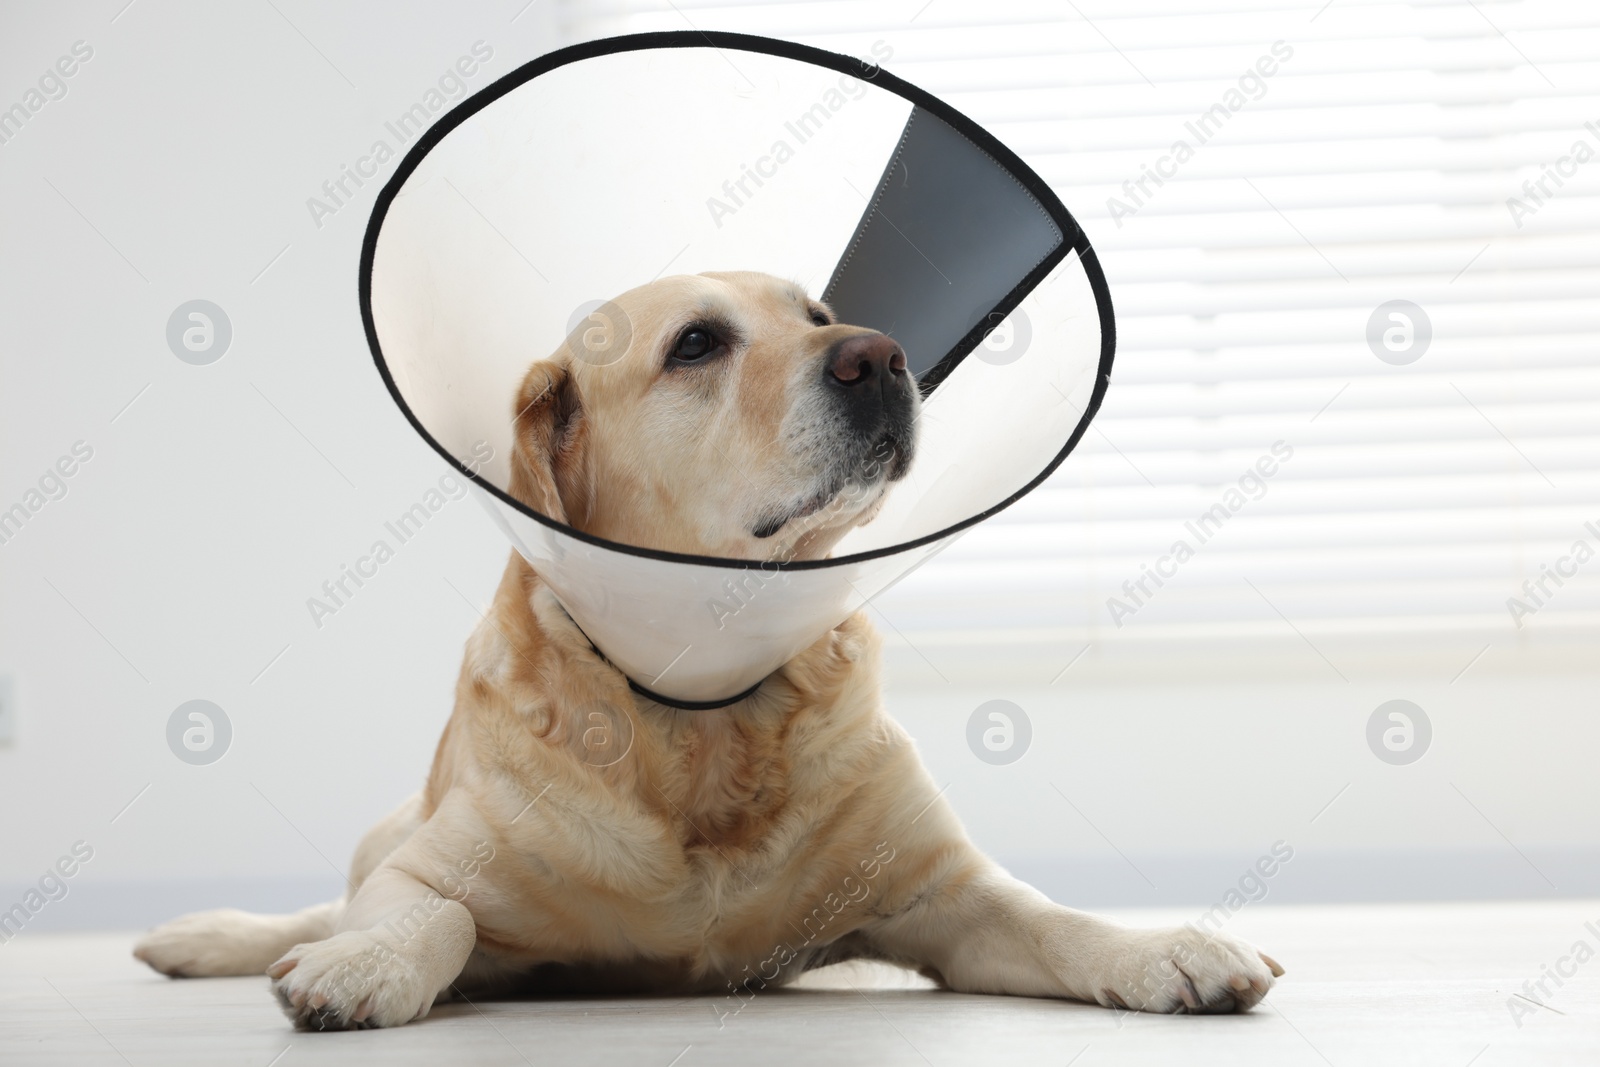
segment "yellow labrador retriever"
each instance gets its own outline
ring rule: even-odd
[[[974,847],[920,763],[911,740],[879,704],[879,639],[860,613],[823,636],[739,704],[717,711],[680,711],[640,697],[593,649],[526,561],[513,552],[488,616],[469,639],[450,718],[424,790],[385,819],[357,847],[346,898],[283,917],[220,910],[182,917],[149,933],[134,954],[169,976],[266,974],[294,1023],[310,1030],[394,1026],[423,1017],[437,1000],[535,989],[697,992],[744,998],[824,964],[868,958],[915,968],[954,991],[1066,998],[1158,1012],[1248,1010],[1283,971],[1247,944],[1191,928],[1137,930],[1061,906],[1009,876]],[[515,402],[514,494],[535,508],[601,538],[681,552],[753,559],[824,557],[844,532],[871,517],[914,453],[918,393],[898,344],[878,332],[842,324],[798,286],[758,273],[667,277],[617,298],[634,331],[627,358],[601,365],[572,343],[530,369]]]

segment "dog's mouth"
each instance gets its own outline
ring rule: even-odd
[[[796,505],[779,508],[764,515],[753,525],[751,531],[753,536],[759,539],[771,538],[792,522],[809,517],[819,512],[833,500],[838,493],[819,492]]]
[[[823,474],[816,489],[796,500],[787,501],[762,513],[751,527],[751,534],[758,539],[769,539],[791,524],[826,512],[840,517],[857,514],[881,496],[889,484],[903,478],[909,467],[913,448],[911,428],[908,423],[904,428],[897,425],[887,430],[860,456],[834,464]],[[825,519],[808,525],[829,525]]]

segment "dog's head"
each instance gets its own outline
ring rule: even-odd
[[[834,322],[831,312],[795,284],[760,273],[735,272],[666,277],[623,294],[601,313],[607,321],[583,324],[551,358],[532,365],[516,398],[512,494],[542,513],[606,540],[668,551],[742,559],[812,559],[824,557],[845,532],[875,515],[890,484],[904,476],[912,457],[919,395],[901,347],[884,333]],[[585,344],[584,329],[609,330],[599,347]]]

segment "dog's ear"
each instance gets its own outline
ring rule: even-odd
[[[515,442],[511,463],[511,494],[547,517],[569,524],[580,522],[585,511],[583,461],[585,430],[580,396],[568,366],[553,359],[535,363],[526,374],[515,402],[514,424]]]

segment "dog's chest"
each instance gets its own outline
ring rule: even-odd
[[[681,719],[658,727],[668,759],[651,795],[648,787],[637,799],[644,804],[665,805],[665,814],[670,814],[673,836],[686,851],[709,850],[713,855],[769,844],[793,796],[793,774],[805,756],[792,750],[779,730],[761,728],[726,717],[703,717],[685,724]]]
[[[753,731],[748,724],[704,720],[649,738],[664,756],[661,774],[606,790],[604,803],[569,821],[559,804],[524,826],[539,833],[517,852],[543,875],[522,883],[528,890],[516,909],[521,915],[558,910],[564,918],[553,933],[577,959],[642,957],[671,961],[687,975],[732,974],[791,945],[799,963],[857,925],[865,917],[863,878],[844,881],[858,857],[872,856],[862,819],[840,810],[832,791],[806,786],[806,756],[773,732]]]
[[[620,909],[614,916],[627,952],[673,962],[686,977],[739,975],[747,969],[764,972],[768,980],[776,978],[775,969],[796,970],[870,918],[869,879],[838,873],[840,849],[817,837],[815,821],[778,819],[743,822],[728,814],[741,843],[723,843],[704,827],[680,825],[668,847],[676,851],[672,880],[661,892],[640,894],[647,907]],[[760,823],[766,829],[753,835],[747,827]]]

